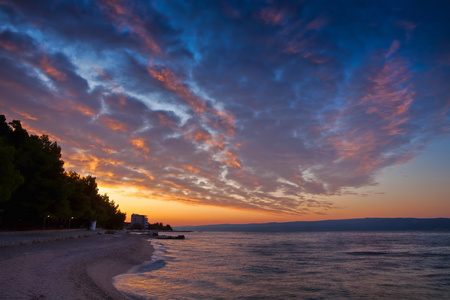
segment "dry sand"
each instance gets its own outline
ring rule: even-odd
[[[150,243],[142,236],[119,232],[115,234],[94,235],[89,237],[74,238],[57,241],[4,247],[0,248],[0,299],[128,299],[115,289],[112,283],[112,278],[118,274],[125,273],[133,267],[151,259],[153,249]]]

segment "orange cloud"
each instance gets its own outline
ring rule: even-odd
[[[189,165],[181,165],[182,168],[192,173],[198,174],[201,173],[201,170],[193,166]]]
[[[103,151],[109,154],[112,154],[116,152],[116,150],[111,148],[102,148],[102,152]]]
[[[259,19],[260,17],[266,24],[270,24],[274,25],[281,24],[284,18],[284,11],[268,8],[266,9],[262,10],[259,15]]]
[[[379,154],[380,148],[391,142],[390,136],[405,134],[405,132],[401,125],[409,120],[409,107],[413,101],[415,94],[412,90],[412,85],[407,83],[409,79],[408,71],[405,62],[393,56],[400,45],[394,41],[391,45],[387,53],[384,57],[385,61],[379,72],[369,79],[370,85],[366,88],[367,94],[361,98],[359,102],[348,109],[348,113],[352,113],[354,109],[358,110],[362,110],[368,115],[374,115],[380,123],[379,125],[365,129],[361,128],[354,129],[329,138],[329,140],[339,154],[337,161],[344,161],[353,162],[358,166],[357,171],[361,173],[369,173],[380,167],[384,162],[385,158]]]
[[[94,69],[99,75],[103,80],[107,81],[111,81],[111,79],[110,75],[102,70],[98,69],[94,67]]]
[[[58,81],[65,81],[67,78],[66,74],[65,74],[62,72],[53,67],[51,62],[48,56],[44,56],[40,61],[40,68],[47,74],[52,78]]]
[[[312,22],[308,23],[307,28],[311,30],[318,30],[324,27],[328,24],[328,20],[326,18],[322,17],[318,17],[311,21]]]
[[[285,49],[285,52],[290,52],[295,54],[300,52],[303,51],[307,51],[304,49],[308,49],[309,43],[307,40],[303,39],[304,40],[289,42]],[[310,54],[309,52],[305,52],[302,56],[306,58],[310,56]]]
[[[208,120],[211,125],[217,127],[222,126],[226,131],[229,136],[233,136],[235,127],[234,118],[232,115],[218,109],[208,106],[204,99],[197,96],[183,84],[181,79],[176,76],[171,70],[165,67],[156,67],[151,63],[149,62],[148,71],[151,76],[163,83],[164,87],[174,92],[178,97],[186,102],[200,117],[204,117],[204,113],[208,113],[218,118],[219,122]]]
[[[186,191],[190,191],[190,190],[181,185],[177,184],[172,181],[167,180],[163,180],[163,182],[168,184],[173,187],[180,190]]]
[[[221,111],[220,110],[216,110],[215,113],[215,115],[219,117],[220,123],[224,125],[225,128],[228,135],[228,136],[232,137],[234,134],[236,126],[235,124],[234,117],[232,114]]]
[[[85,149],[89,148],[94,149],[101,150],[105,152],[110,154],[116,152],[111,146],[106,144],[103,140],[98,137],[97,137],[92,134],[88,134],[84,137],[88,140],[90,144],[88,145],[81,145],[75,141],[79,138],[75,137],[72,142],[76,144],[76,148]]]
[[[146,25],[144,22],[137,14],[133,13],[131,8],[127,6],[125,1],[117,0],[100,0],[101,8],[106,11],[110,18],[114,20],[118,29],[123,29],[121,28],[126,27],[141,39],[146,49],[149,49],[158,54],[162,52],[158,45],[153,38]]]
[[[28,122],[21,120],[22,126],[24,129],[25,127],[28,132],[28,133],[33,135],[40,136],[44,135],[48,136],[51,141],[56,141],[59,145],[67,140],[61,137],[62,136],[57,136],[45,130],[39,129],[37,129],[32,126],[34,124],[29,124]]]
[[[155,114],[158,119],[160,125],[166,126],[173,129],[178,129],[178,127],[175,121],[175,120],[164,114],[163,113],[155,112]]]
[[[124,14],[125,12],[125,10],[123,6],[122,5],[122,1],[120,0],[104,0],[100,1],[102,2],[106,5],[112,10],[114,14]]]
[[[219,151],[224,151],[221,157],[220,161],[233,168],[239,168],[242,167],[235,154],[228,150],[227,142],[227,138],[233,138],[235,127],[234,118],[232,115],[218,109],[208,106],[204,100],[193,93],[188,89],[176,75],[167,68],[157,68],[150,64],[149,63],[148,71],[151,76],[163,83],[166,88],[173,91],[182,99],[193,108],[194,112],[198,114],[200,117],[205,118],[208,124],[217,128],[225,128],[226,136],[219,133],[213,135],[205,130],[199,130],[193,133],[187,135],[187,138],[193,139],[198,143],[203,143],[208,146],[212,147],[211,151],[215,153]],[[208,118],[212,114],[214,121]]]
[[[18,47],[15,45],[6,41],[2,40],[0,40],[0,47],[4,48],[6,50],[11,52],[15,52],[18,51]]]
[[[222,154],[224,154],[224,158],[222,160],[224,163],[230,167],[237,168],[241,168],[241,164],[237,158],[237,156],[233,153],[229,151],[226,151]]]
[[[142,150],[147,153],[150,152],[150,148],[146,146],[146,141],[143,139],[132,139],[129,141],[131,145],[132,145],[136,148]]]
[[[385,58],[389,58],[392,55],[399,49],[400,45],[399,41],[398,40],[394,40],[391,44],[390,48],[388,52],[385,56]]]
[[[205,101],[199,97],[193,94],[188,88],[184,86],[179,78],[172,72],[167,68],[159,68],[159,70],[149,63],[148,71],[151,76],[163,83],[166,88],[173,91],[182,99],[193,108],[193,109],[197,114],[201,115],[207,110],[207,106]]]
[[[82,166],[89,172],[95,172],[99,163],[99,159],[95,156],[85,152],[80,152],[72,155],[68,156],[68,161],[75,165]]]
[[[401,134],[403,131],[399,126],[409,120],[408,114],[410,105],[414,98],[415,94],[412,90],[412,84],[405,85],[409,78],[408,72],[404,64],[398,59],[387,60],[381,71],[374,78],[370,79],[373,84],[368,94],[361,99],[361,104],[370,105],[366,113],[379,115],[386,124],[383,128],[388,131],[389,135]],[[391,48],[387,54],[392,55],[393,51]]]
[[[79,111],[85,115],[88,116],[92,117],[95,116],[95,112],[89,108],[85,106],[79,105],[80,104],[72,106],[73,109]]]
[[[144,174],[148,179],[153,180],[155,179],[153,175],[148,171],[142,168],[132,168],[136,171],[141,174]]]
[[[120,131],[127,132],[125,124],[122,123],[118,121],[111,119],[112,118],[103,117],[102,120],[105,125],[110,129],[114,131]]]
[[[26,113],[20,112],[12,108],[11,107],[11,111],[24,117],[27,119],[37,121],[38,119]]]
[[[189,137],[192,138],[197,141],[205,142],[211,140],[212,138],[211,134],[204,130],[200,130],[190,135]]]
[[[374,136],[374,132],[370,131],[366,132],[360,132],[357,130],[354,131],[343,136],[335,137],[333,139],[333,145],[339,154],[338,160],[347,160],[356,161],[358,165],[357,171],[362,173],[371,172],[378,162],[378,156],[374,156],[376,149],[379,145],[380,141]]]
[[[65,155],[66,159],[65,168],[71,168],[78,167],[76,171],[85,174],[94,174],[103,180],[116,181],[116,182],[123,181],[123,179],[120,173],[115,172],[110,169],[111,166],[117,167],[122,166],[128,169],[133,169],[133,167],[129,166],[128,167],[124,161],[108,157],[100,157],[94,154],[89,151],[79,151],[73,154],[67,153]]]
[[[199,130],[191,134],[187,135],[187,138],[195,140],[195,142],[202,144],[204,144],[210,147],[212,147],[211,151],[214,153],[219,151],[223,151],[226,147],[225,139],[222,135],[218,134],[211,135],[210,133],[204,130]]]

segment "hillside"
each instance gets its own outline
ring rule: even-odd
[[[194,226],[182,226],[174,228],[177,230],[207,231],[298,231],[425,231],[450,230],[450,218],[433,218],[429,219],[409,218],[363,218],[361,219],[329,220],[319,221],[303,221],[280,223],[235,224],[206,225]]]

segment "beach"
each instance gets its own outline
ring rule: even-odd
[[[99,232],[95,234],[77,234],[54,240],[48,239],[44,241],[36,240],[30,243],[18,243],[0,247],[0,299],[128,299],[113,286],[113,277],[119,274],[125,273],[133,267],[151,259],[153,248],[149,242],[142,236],[119,231],[114,234],[107,234]]]

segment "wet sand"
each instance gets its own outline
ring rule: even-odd
[[[144,237],[123,232],[119,232],[115,234],[106,234],[68,238],[63,240],[29,244],[9,246],[0,248],[0,299],[128,299],[115,289],[112,283],[112,278],[119,274],[125,273],[133,267],[151,259],[153,249],[150,243]]]

